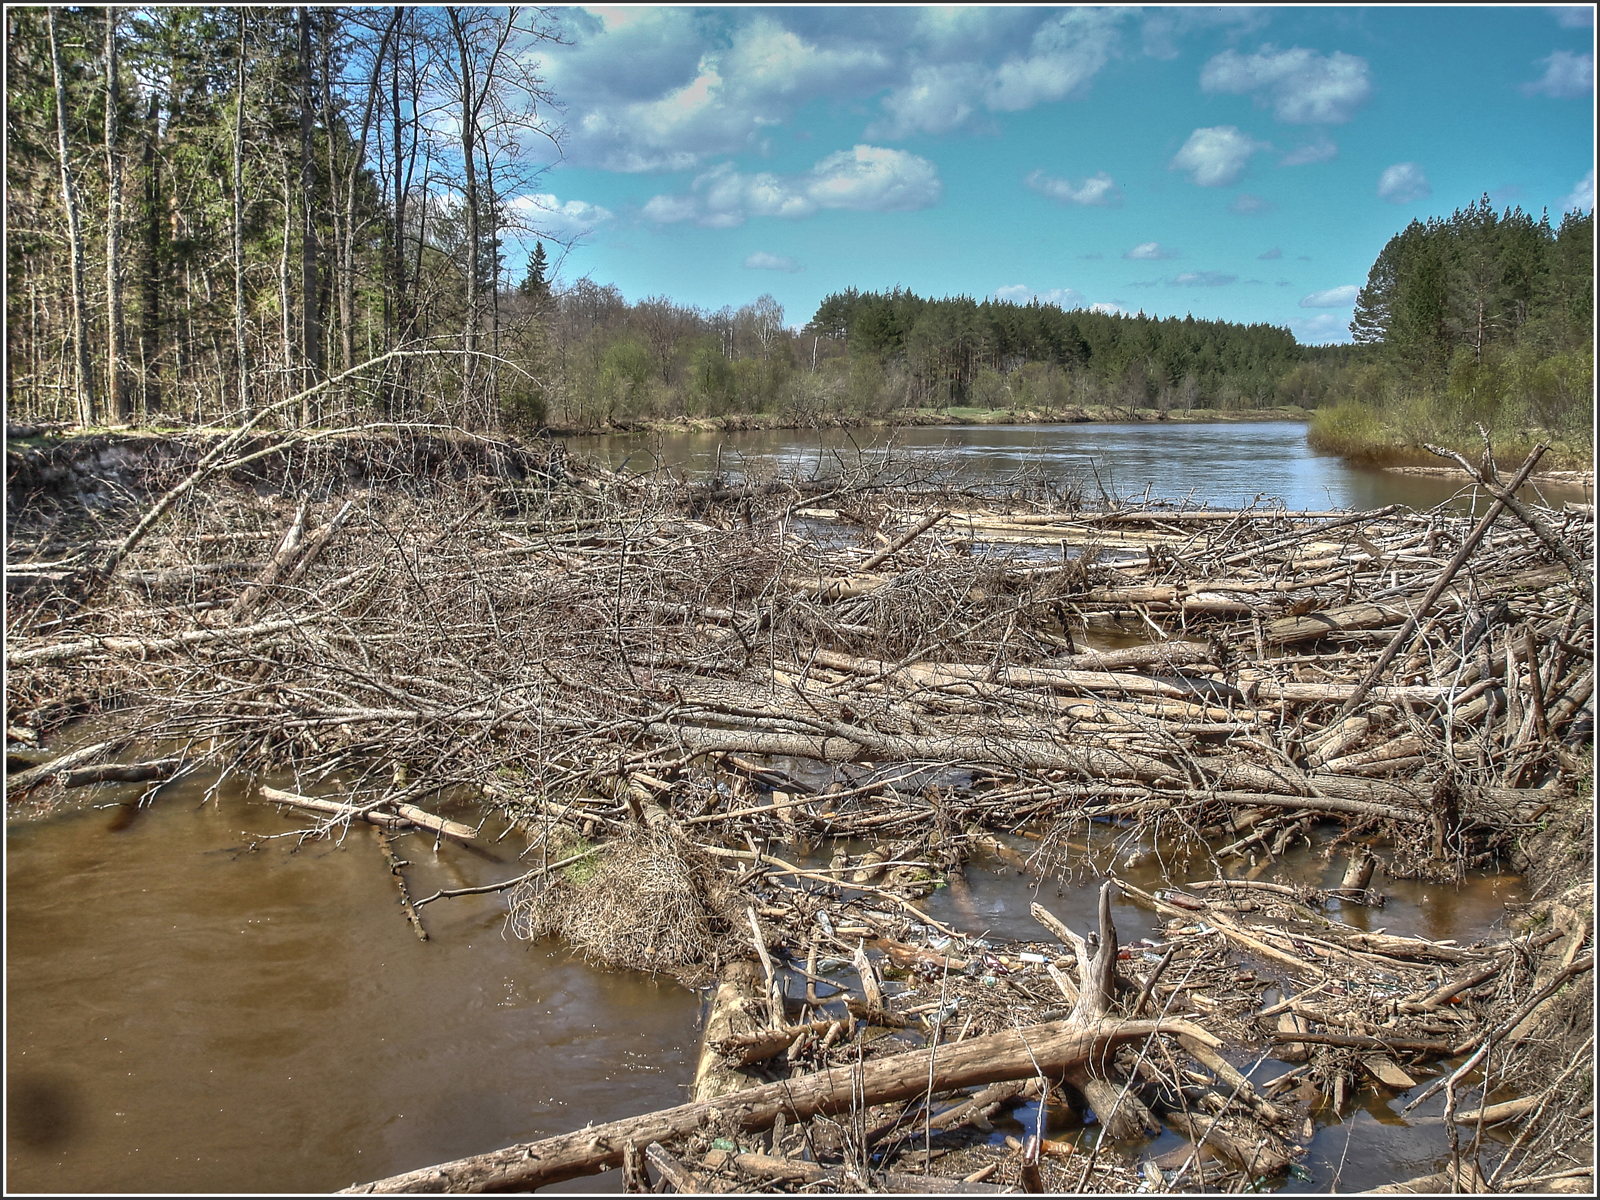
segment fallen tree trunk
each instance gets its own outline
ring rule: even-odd
[[[1092,1028],[1070,1029],[1058,1023],[1037,1025],[936,1048],[918,1050],[749,1089],[713,1101],[691,1103],[413,1171],[343,1190],[355,1194],[431,1193],[518,1189],[529,1190],[621,1166],[626,1144],[644,1145],[688,1134],[715,1124],[750,1133],[768,1129],[781,1112],[789,1122],[922,1095],[942,1091],[1039,1075],[1058,1080],[1072,1065],[1108,1054],[1116,1045],[1159,1033],[1203,1035],[1199,1028],[1181,1020],[1104,1022]]]

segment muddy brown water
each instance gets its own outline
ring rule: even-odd
[[[684,1101],[693,1073],[703,997],[668,980],[589,968],[551,943],[521,943],[503,932],[504,896],[447,898],[423,909],[432,940],[420,945],[399,913],[394,886],[369,828],[355,828],[337,843],[284,837],[298,822],[227,787],[209,803],[200,784],[178,782],[138,809],[112,803],[136,799],[137,788],[98,788],[75,809],[40,822],[11,822],[7,839],[8,1190],[23,1192],[319,1192]],[[1448,1152],[1435,1100],[1402,1119],[1405,1095],[1363,1093],[1342,1121],[1324,1112],[1304,1166],[1311,1180],[1284,1179],[1283,1190],[1365,1186],[1431,1171]],[[1095,878],[1045,883],[1003,859],[979,859],[969,868],[970,912],[942,889],[928,900],[930,916],[997,941],[1040,937],[1027,909],[1036,898],[1080,929],[1093,921]],[[1387,881],[1388,908],[1353,913],[1354,924],[1467,941],[1494,934],[1521,881],[1481,874],[1460,889]],[[415,895],[506,879],[519,873],[520,834],[501,840],[492,821],[475,847],[439,846],[415,835],[396,840]],[[1304,849],[1286,856],[1280,878],[1330,884],[1340,869]],[[1114,912],[1123,939],[1158,934],[1158,919],[1126,902]],[[621,1190],[619,1172],[561,1185],[561,1190]],[[1159,887],[1162,868],[1156,863],[1123,870],[1132,882]],[[1032,1126],[1038,1112],[1023,1108],[993,1136]],[[1261,1080],[1288,1068],[1268,1059],[1253,1072]],[[1179,1144],[1169,1132],[1147,1149],[1156,1154]],[[1026,856],[1037,844],[1016,836],[1008,841]]]

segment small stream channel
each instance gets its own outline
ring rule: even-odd
[[[668,980],[589,968],[552,943],[522,943],[503,933],[504,895],[444,899],[422,910],[432,939],[421,945],[403,919],[372,829],[358,826],[336,843],[281,836],[299,821],[226,785],[209,802],[201,783],[179,781],[136,808],[138,787],[102,788],[73,812],[8,827],[8,1185],[17,1192],[320,1191],[682,1102],[692,1079],[703,997]],[[1283,1190],[1351,1190],[1429,1172],[1446,1156],[1441,1095],[1402,1118],[1406,1095],[1365,1090],[1341,1121],[1324,1108],[1300,1177],[1284,1180]],[[1093,921],[1094,876],[1047,882],[998,858],[969,867],[970,908],[942,889],[927,900],[929,914],[959,930],[1003,942],[1044,936],[1027,912],[1036,898],[1079,929]],[[1388,907],[1339,913],[1355,925],[1468,943],[1500,932],[1505,904],[1522,896],[1518,878],[1477,873],[1461,889],[1382,879]],[[490,820],[477,844],[438,847],[418,834],[396,840],[415,896],[514,877],[524,842]],[[1288,853],[1275,878],[1333,886],[1341,870],[1303,847]],[[1160,919],[1124,900],[1114,912],[1122,939],[1159,936]],[[1114,853],[1128,880],[1149,889],[1166,882],[1158,860],[1127,867],[1128,844]],[[1037,1120],[1027,1107],[995,1127],[997,1139]],[[561,1186],[620,1191],[619,1172]],[[1252,1074],[1268,1080],[1289,1068],[1268,1058]],[[1180,1144],[1169,1132],[1146,1148],[1147,1157]],[[1019,835],[1008,840],[1024,856],[1038,845]],[[1082,1126],[1067,1126],[1053,1136],[1083,1137]],[[1109,854],[1113,830],[1098,831]]]

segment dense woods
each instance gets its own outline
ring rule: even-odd
[[[1419,441],[1465,440],[1479,421],[1506,441],[1525,441],[1537,430],[1592,448],[1594,262],[1593,213],[1567,212],[1557,227],[1512,207],[1497,215],[1487,196],[1448,217],[1413,222],[1384,245],[1358,297],[1351,329],[1359,352],[1336,374],[1334,392],[1344,402],[1321,414],[1312,436],[1326,447],[1385,457]]]
[[[302,424],[372,413],[486,424],[533,401],[534,320],[543,299],[514,289],[502,248],[509,233],[529,231],[528,206],[513,203],[559,151],[558,113],[537,72],[537,48],[557,36],[546,12],[521,8],[177,8],[10,8],[7,21],[7,415],[91,424],[132,420],[207,421],[253,413],[401,347],[408,352],[288,407]]]

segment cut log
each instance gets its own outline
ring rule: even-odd
[[[1398,1090],[1406,1090],[1416,1086],[1416,1081],[1385,1054],[1374,1054],[1365,1056],[1362,1060],[1362,1067],[1384,1086]]]
[[[1363,1194],[1482,1194],[1488,1192],[1488,1186],[1474,1164],[1462,1161],[1455,1168],[1405,1181],[1368,1189]]]
[[[1166,1115],[1165,1120],[1177,1131],[1198,1144],[1212,1147],[1237,1163],[1249,1177],[1272,1176],[1285,1171],[1293,1160],[1293,1155],[1279,1139],[1264,1130],[1258,1138],[1248,1140],[1230,1133],[1215,1119],[1200,1115],[1175,1112]]]
[[[750,1039],[774,1033],[765,1029],[759,1015],[763,1009],[764,974],[758,965],[747,960],[737,960],[724,966],[711,1004],[692,1094],[697,1102],[708,1102],[749,1087],[756,1076],[736,1068],[759,1059],[746,1059],[734,1066],[724,1062],[721,1046],[733,1039]]]
[[[412,826],[465,841],[473,840],[478,835],[471,827],[444,819],[409,804],[394,805],[392,812],[377,808],[364,809],[341,802],[316,798],[262,785],[260,789],[263,796],[270,801],[323,814],[335,819],[361,819],[375,825],[397,828]]]
[[[1538,1106],[1541,1101],[1540,1096],[1530,1096],[1491,1105],[1458,1114],[1455,1119],[1458,1124],[1464,1125],[1475,1124],[1481,1121],[1486,1126],[1502,1123],[1523,1116]]]
[[[769,1128],[780,1111],[791,1122],[848,1111],[853,1107],[914,1098],[932,1092],[1039,1075],[1058,1080],[1074,1063],[1107,1057],[1119,1044],[1161,1033],[1204,1035],[1198,1027],[1180,1020],[1105,1022],[1091,1029],[1070,1029],[1058,1024],[1036,1025],[929,1049],[921,1049],[748,1089],[713,1101],[692,1103],[421,1169],[345,1189],[358,1194],[498,1190],[528,1190],[621,1166],[626,1143],[646,1144],[696,1132],[715,1123],[750,1133]]]

